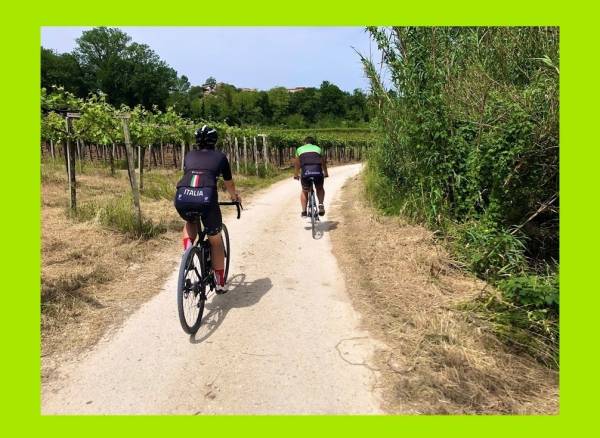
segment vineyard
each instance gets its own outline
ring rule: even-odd
[[[261,174],[261,168],[290,166],[294,155],[295,148],[302,144],[307,134],[313,136],[325,152],[330,163],[347,163],[364,159],[366,150],[376,142],[376,136],[368,129],[321,129],[277,130],[251,127],[245,128],[235,127],[220,123],[200,121],[194,122],[181,116],[171,108],[164,112],[157,109],[150,111],[138,106],[132,109],[126,106],[115,108],[107,103],[105,94],[93,95],[84,101],[60,89],[48,94],[42,88],[42,155],[53,158],[68,156],[67,140],[74,145],[73,154],[75,160],[103,161],[113,168],[127,159],[126,148],[121,120],[125,114],[129,117],[129,127],[136,168],[169,167],[182,168],[182,158],[193,144],[193,132],[200,125],[207,122],[216,127],[220,134],[217,147],[227,154],[234,171]],[[75,115],[67,130],[68,115]]]

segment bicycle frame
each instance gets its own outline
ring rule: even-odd
[[[319,221],[318,208],[318,204],[317,204],[315,188],[314,179],[315,178],[311,177],[309,179],[311,183],[309,194],[308,203],[309,208],[310,206],[310,215],[315,218],[315,221]]]
[[[216,287],[214,277],[212,274],[212,263],[211,246],[206,231],[202,228],[202,223],[198,215],[195,222],[198,230],[198,235],[194,245],[200,248],[202,271],[206,274],[202,277],[194,267],[196,274],[200,280],[201,284],[210,286],[210,291]],[[219,202],[218,205],[235,205],[237,208],[237,219],[239,219],[241,215],[242,205],[238,202],[233,201],[231,202]],[[205,265],[207,259],[206,254],[207,250],[210,257],[210,262],[209,267]],[[202,298],[206,299],[206,295]]]

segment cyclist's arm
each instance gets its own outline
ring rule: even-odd
[[[294,177],[295,179],[299,178],[300,174],[301,167],[300,164],[300,160],[298,156],[297,155],[294,159]]]
[[[229,194],[232,201],[242,201],[239,195],[236,191],[235,184],[233,180],[231,169],[229,162],[224,155],[221,167],[221,174],[223,175],[224,183],[225,187]]]
[[[239,194],[237,193],[233,179],[229,180],[224,180],[224,183],[225,187],[229,194],[232,201],[237,201],[241,202],[241,198]]]
[[[322,155],[322,167],[323,169],[324,177],[328,177],[328,173],[327,162],[326,155]]]

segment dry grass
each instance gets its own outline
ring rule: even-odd
[[[558,374],[530,358],[514,354],[473,320],[468,312],[458,310],[459,304],[472,300],[486,284],[457,270],[444,249],[435,243],[432,233],[423,227],[410,225],[397,218],[379,216],[365,201],[359,177],[344,186],[341,210],[333,211],[335,219],[344,225],[331,231],[334,251],[345,274],[354,305],[362,315],[365,326],[391,348],[377,353],[376,366],[381,372],[381,383],[388,411],[396,413],[459,414],[530,414],[534,413],[553,414],[558,413]]]
[[[69,217],[66,207],[68,202],[66,179],[62,167],[44,163],[42,170],[42,277],[41,304],[42,366],[42,379],[52,378],[54,370],[59,362],[77,355],[96,343],[107,330],[118,325],[128,315],[159,290],[167,276],[175,266],[179,249],[179,235],[174,229],[179,227],[181,222],[169,201],[142,199],[143,212],[147,217],[173,224],[172,228],[164,234],[152,240],[133,240],[118,232],[105,229],[94,221],[80,222]],[[110,177],[104,169],[88,169],[85,174],[78,175],[78,203],[82,205],[87,202],[108,202],[121,196],[129,190],[126,175],[122,172],[115,177]]]
[[[95,344],[107,331],[118,326],[129,315],[160,290],[167,277],[177,265],[181,249],[180,231],[183,222],[173,207],[174,184],[178,177],[178,171],[153,169],[145,174],[146,189],[141,198],[143,216],[157,223],[161,222],[166,225],[166,232],[152,239],[134,239],[118,231],[105,228],[96,220],[80,221],[68,214],[67,182],[63,163],[57,159],[57,163],[46,162],[42,164],[42,197],[41,201],[42,229],[42,277],[41,300],[42,374],[44,380],[53,378],[55,369],[63,361],[75,358]],[[105,205],[131,193],[126,171],[117,171],[117,176],[111,177],[108,169],[88,165],[81,174],[77,167],[77,201],[80,206],[90,203]],[[251,177],[236,178],[245,196],[283,177],[279,175],[265,181]]]

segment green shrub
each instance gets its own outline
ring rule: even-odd
[[[558,280],[556,275],[548,275],[544,276],[536,275],[521,275],[501,280],[496,283],[496,287],[500,290],[504,299],[509,302],[532,310],[549,309],[554,313],[558,313],[559,305],[559,293]]]
[[[176,189],[176,185],[178,178],[178,174],[165,174],[150,172],[144,174],[144,187],[142,190],[142,195],[152,199],[158,200],[160,199],[173,200]]]
[[[362,58],[366,74],[370,80],[377,125],[382,135],[370,153],[365,181],[367,192],[376,207],[388,214],[399,214],[445,231],[452,250],[468,268],[497,287],[500,293],[475,304],[487,316],[499,335],[514,345],[535,345],[536,356],[549,363],[557,345],[558,284],[554,275],[539,276],[539,266],[558,260],[559,33],[557,27],[397,27],[393,29],[369,27],[369,32],[381,51],[389,76],[383,80],[379,67],[366,58]]]
[[[368,162],[364,174],[364,179],[365,189],[368,197],[376,208],[386,215],[398,215],[405,212],[403,210],[403,199],[400,195],[389,183],[389,181]]]
[[[521,351],[525,352],[550,367],[557,368],[559,363],[558,353],[559,341],[559,293],[558,280],[555,272],[544,275],[522,275],[498,281],[496,285],[500,294],[493,292],[484,293],[477,299],[465,305],[466,309],[474,312],[481,319],[487,322],[491,331],[506,343]]]
[[[468,223],[451,226],[448,231],[450,237],[453,250],[466,265],[471,270],[483,278],[490,280],[517,274],[526,268],[525,247],[521,240],[506,230],[499,230],[492,225],[481,222],[468,222]]]
[[[79,206],[75,212],[70,214],[75,218],[81,221],[87,221],[94,220],[107,228],[124,234],[134,238],[138,238],[149,239],[157,236],[167,231],[166,225],[161,222],[157,224],[150,219],[142,218],[141,224],[138,224],[137,217],[134,211],[133,204],[130,196],[123,196],[123,197],[101,204],[93,202],[84,203]]]

